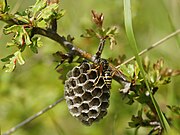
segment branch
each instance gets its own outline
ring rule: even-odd
[[[47,30],[37,27],[33,27],[32,32],[31,38],[35,35],[37,34],[40,35],[47,37],[55,41],[61,45],[64,49],[74,55],[82,57],[92,62],[95,62],[96,58],[96,55],[93,55],[77,47],[70,42],[69,42],[64,38],[66,37],[61,36],[57,33],[55,31]],[[26,124],[37,118],[46,112],[54,107],[64,99],[65,98],[62,98],[60,99],[51,105],[50,105],[41,111],[30,117],[25,120],[19,124],[7,131],[8,132],[3,133],[3,135],[8,135],[14,132],[18,129],[25,125]],[[26,25],[25,23],[18,20],[14,18],[13,19],[13,15],[7,14],[1,14],[0,12],[0,20],[8,24],[9,25]],[[113,77],[116,81],[124,85],[125,89],[129,89],[131,83],[126,81],[126,80],[123,74],[120,74],[120,72],[115,72],[115,74]],[[111,63],[110,66],[112,70],[117,70]]]
[[[175,36],[180,33],[180,29],[179,29],[174,32],[168,35],[162,39],[157,42],[153,44],[148,48],[141,51],[138,55],[140,56],[144,54],[150,50],[158,46],[166,41],[174,36]],[[135,59],[135,57],[134,56],[130,58],[121,64],[126,64]],[[121,66],[119,65],[117,66],[115,67],[118,68]]]
[[[64,100],[64,97],[61,98],[52,104],[42,110],[28,118],[17,125],[1,135],[10,135],[11,134],[23,126],[29,123],[40,116],[48,111],[53,108],[58,104]]]
[[[94,63],[96,59],[96,55],[93,55],[77,47],[70,42],[67,41],[64,37],[59,35],[59,34],[54,31],[48,29],[48,30],[43,29],[38,27],[33,27],[32,32],[31,39],[34,35],[38,34],[49,38],[57,42],[68,52],[70,52],[70,54],[82,57]],[[20,25],[26,25],[25,23],[20,21],[15,18],[14,17],[14,16],[7,13],[3,14],[4,13],[0,13],[0,20],[5,22],[6,23],[10,25],[15,25],[13,24]],[[130,83],[126,81],[125,76],[119,71],[120,72],[115,72],[115,75],[113,77],[116,81],[127,86],[130,86]],[[117,69],[111,63],[110,65],[111,69],[116,71]]]
[[[94,59],[92,55],[92,54],[86,52],[75,46],[70,42],[67,41],[64,37],[59,35],[59,34],[52,31],[46,30],[41,28],[35,27],[34,27],[32,31],[33,31],[33,34],[38,34],[49,38],[57,42],[67,51],[79,56],[87,59],[91,61],[94,61]]]
[[[61,45],[62,45],[63,48],[69,52],[71,52],[71,54],[82,57],[86,59],[92,61],[90,62],[95,62],[96,58],[95,55],[93,55],[77,47],[71,43],[69,42],[63,37],[58,34],[51,31],[45,30],[41,28],[35,27],[33,29],[33,34],[38,34],[49,38],[57,42]],[[114,74],[116,75],[113,76],[113,80],[114,79],[118,82],[123,84],[127,83],[127,82],[124,75],[120,74],[118,73],[120,72]],[[112,69],[113,70],[117,70],[111,63],[110,66]]]

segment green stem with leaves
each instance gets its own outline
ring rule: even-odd
[[[133,30],[132,23],[131,8],[131,4],[130,0],[124,0],[124,11],[125,23],[125,27],[127,35],[129,42],[134,54],[139,67],[141,71],[141,74],[143,77],[147,88],[152,102],[152,104],[150,103],[148,104],[152,110],[152,111],[155,110],[155,114],[157,114],[162,127],[167,131],[168,131],[169,127],[169,125],[166,119],[160,109],[160,108],[157,103],[153,95],[152,94],[148,81],[146,77],[148,76],[146,75],[144,70],[140,59],[138,53],[139,52],[138,49],[134,35]],[[152,105],[153,103],[153,107]]]
[[[94,62],[95,60],[95,56],[77,47],[73,44],[71,42],[67,41],[65,37],[61,36],[57,33],[51,30],[47,30],[39,27],[33,27],[32,30],[31,34],[31,38],[35,36],[36,35],[41,35],[53,40],[57,42],[68,52],[75,56],[79,56],[86,59],[91,61]],[[19,20],[17,20],[14,16],[7,13],[1,13],[0,11],[0,21],[2,21],[8,24],[9,25],[29,25]],[[127,86],[124,87],[129,87],[130,83],[129,83],[125,80],[124,76],[119,74],[120,73],[115,73],[115,75],[113,77],[116,81]],[[118,70],[112,64],[110,65],[113,70]]]

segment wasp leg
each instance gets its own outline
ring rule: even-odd
[[[102,78],[102,75],[100,75],[97,79],[93,85],[94,86],[96,86],[101,78]],[[104,80],[104,77],[103,78]]]
[[[90,73],[92,70],[92,69],[90,69],[86,71],[88,72],[86,73]],[[97,68],[92,68],[96,70],[101,66],[99,66],[95,67]]]
[[[114,73],[118,73],[122,80],[122,81],[127,82],[127,79],[126,79],[124,74],[120,71],[117,69],[113,71],[112,76],[112,77],[116,74]]]
[[[97,70],[98,68],[99,72],[98,79],[96,81],[93,86],[97,85],[100,79],[103,75],[102,76],[103,72],[102,74],[103,70],[102,72],[102,66],[97,66],[95,69]]]

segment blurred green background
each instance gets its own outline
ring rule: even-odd
[[[53,62],[52,54],[58,50],[63,50],[59,44],[46,38],[42,37],[42,39],[44,46],[39,49],[39,54],[34,54],[29,50],[27,49],[23,56],[27,62],[22,66],[17,66],[16,70],[12,73],[6,73],[2,70],[0,70],[0,123],[1,131],[4,132],[42,109],[63,96],[63,91],[64,87],[61,81],[58,79],[59,75],[54,69],[57,63]],[[48,112],[17,131],[14,135],[82,135],[130,135],[134,134],[134,129],[129,129],[128,124],[133,114],[136,114],[139,107],[136,103],[131,106],[127,105],[125,100],[124,102],[118,91],[120,85],[114,82],[111,91],[110,105],[107,116],[103,120],[88,127],[85,126],[71,116],[64,101]],[[91,10],[104,13],[105,19],[105,27],[114,25],[119,27],[119,33],[117,37],[118,44],[109,52],[109,46],[106,46],[103,53],[103,58],[114,58],[125,53],[127,59],[133,56],[125,34],[123,14],[123,0],[61,0],[60,4],[60,8],[65,9],[66,13],[64,17],[58,21],[58,31],[60,34],[65,36],[69,34],[75,37],[74,44],[83,49],[93,54],[97,50],[98,40],[94,39],[84,39],[79,36],[84,32],[84,29],[92,26],[91,17]],[[180,0],[175,0],[171,1],[167,0],[153,0],[149,1],[141,0],[136,1],[132,1],[133,21],[134,30],[139,49],[139,50],[143,50],[172,32],[176,29],[180,29]],[[167,109],[165,105],[180,105],[180,91],[180,77],[173,77],[171,83],[165,86],[162,86],[155,97],[163,111],[164,111],[170,116],[174,118],[173,124],[176,129],[180,131],[180,120]],[[179,59],[180,61],[180,44],[178,44],[175,36],[173,38],[167,41],[160,46],[150,51],[144,55],[149,57],[152,62],[154,62],[160,58],[164,58],[166,66],[175,69],[180,68]],[[14,52],[15,48],[6,49],[5,44],[10,41],[11,37],[2,34],[4,23],[0,21],[0,59],[13,52]],[[36,2],[34,0],[9,0],[8,2],[11,8],[11,12],[22,11],[29,6]],[[147,133],[148,130],[140,129],[139,135],[143,135]],[[0,61],[0,69],[4,66]]]

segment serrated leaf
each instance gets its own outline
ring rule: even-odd
[[[108,36],[110,43],[110,49],[113,49],[113,46],[117,44],[117,42],[114,36],[115,35],[110,34],[112,35],[108,35]]]
[[[17,14],[13,15],[16,17],[14,18],[20,21],[28,24],[29,22],[28,16],[18,15],[20,14]]]
[[[45,8],[47,4],[46,1],[47,0],[37,0],[35,4],[31,7],[30,11],[32,14],[34,19],[36,16],[37,14],[38,16],[38,12]]]
[[[5,69],[5,72],[11,72],[15,69],[16,65],[16,61],[17,62],[21,65],[23,65],[25,62],[22,57],[21,52],[19,49],[18,51],[13,54],[10,55],[2,59],[1,60],[1,61],[6,62],[8,62],[4,65],[3,69]]]
[[[120,64],[120,69],[123,73],[123,74],[129,78],[130,79],[131,79],[131,75],[129,74],[129,70],[127,66],[123,64],[121,66]]]
[[[143,122],[142,113],[142,109],[138,111],[138,115],[137,116],[133,115],[132,114],[131,121],[132,122],[128,122],[129,126],[133,128],[140,126]]]
[[[8,12],[10,8],[8,4],[7,5],[7,0],[2,0],[4,1],[0,2],[0,11],[4,12],[2,13]]]
[[[53,3],[55,4],[52,4],[41,10],[41,16],[40,14],[39,18],[42,18],[47,21],[51,19],[51,17],[55,14],[55,10],[59,9],[58,8],[58,4],[57,3]]]
[[[167,84],[171,82],[171,78],[169,77],[163,77],[162,79],[157,81],[157,85],[162,85]]]
[[[37,41],[36,39],[37,43],[37,47],[42,47],[43,46],[43,42],[42,42],[40,37],[37,37]]]
[[[144,70],[148,73],[150,66],[150,61],[148,57],[145,57],[142,62],[144,69]]]
[[[156,78],[156,73],[152,72],[149,73],[149,78],[152,83],[155,83],[157,76]]]
[[[178,115],[180,115],[180,106],[174,105],[173,106],[167,105],[168,108],[174,113]]]
[[[107,36],[110,42],[110,49],[112,49],[115,44],[116,46],[117,42],[115,38],[116,33],[118,33],[118,31],[117,27],[113,26],[115,27],[110,27],[104,30],[103,34],[106,38]]]
[[[16,46],[16,44],[12,42],[8,42],[6,45],[7,49],[9,47]]]
[[[4,33],[7,34],[14,33],[13,41],[14,39],[15,41],[18,45],[22,45],[26,44],[27,45],[31,44],[31,43],[29,35],[23,25],[13,25],[9,27],[7,27],[4,29]]]
[[[146,95],[146,92],[148,92],[148,91],[144,91],[144,93],[141,93],[136,99],[139,103],[144,104],[145,102],[145,104],[149,102],[150,102],[150,97]]]
[[[14,71],[14,70],[16,66],[12,60],[10,63],[4,65],[3,69],[5,69],[5,72],[10,72]]]
[[[1,59],[2,62],[5,62],[10,61],[10,57],[11,58],[15,55],[13,54],[7,56],[6,57]]]
[[[118,31],[117,27],[113,26],[115,27],[110,27],[105,30],[105,32],[107,36],[110,35],[114,35],[118,33]]]
[[[29,46],[32,52],[37,54],[38,52],[38,50],[36,46],[32,45],[30,46]]]
[[[3,2],[0,2],[0,12],[3,12]]]
[[[173,70],[172,74],[171,75],[171,76],[175,76],[180,75],[180,69],[176,69],[178,70]]]
[[[90,38],[96,36],[96,32],[92,29],[86,29],[86,33],[82,34],[81,37],[86,38]]]
[[[133,99],[129,99],[129,101],[125,104],[131,105],[135,102],[134,101]]]
[[[68,60],[70,58],[69,55],[64,53],[60,51],[55,52],[57,53],[53,53],[54,61],[59,62],[61,64],[66,60]]]
[[[14,53],[14,55],[20,65],[23,65],[25,63],[24,59],[23,59],[20,51],[18,51]]]
[[[153,66],[154,70],[156,70],[161,71],[162,67],[163,69],[164,63],[163,59],[161,59],[157,60],[157,61]]]
[[[15,69],[16,65],[16,59],[14,54],[8,56],[1,61],[5,62],[9,62],[7,63],[3,66],[3,69],[5,69],[5,72],[11,72]]]
[[[25,40],[25,44],[27,45],[30,45],[32,43],[30,39],[29,35],[25,30],[23,36]]]
[[[126,65],[122,64],[121,66],[120,64],[120,69],[123,73],[125,76],[130,77],[127,71],[127,69]]]
[[[67,38],[66,38],[68,42],[71,42],[72,43],[75,38],[70,35],[67,35]]]
[[[48,24],[49,23],[51,19],[60,19],[65,13],[64,9],[59,12],[57,12],[59,5],[56,3],[55,3],[48,5],[46,0],[38,0],[35,5],[31,7],[28,11],[29,11],[31,15],[32,13],[31,17],[31,21],[32,20],[34,25],[42,28],[47,28]]]
[[[56,19],[59,19],[65,15],[66,11],[62,9],[57,13]]]
[[[42,21],[35,22],[37,23],[37,27],[44,28],[44,29],[47,28],[47,22],[44,20],[40,20]]]
[[[65,82],[67,73],[76,65],[73,64],[62,64],[60,68],[57,69],[57,72],[61,74],[60,75],[59,79],[63,81],[63,84]]]
[[[140,73],[140,69],[136,61],[135,64],[134,71],[136,77],[137,75],[137,78]]]
[[[34,37],[30,40],[32,40],[32,44],[29,45],[30,49],[35,53],[38,53],[38,47],[41,47],[42,46],[42,42],[40,41],[40,37]]]
[[[129,64],[127,68],[127,70],[128,74],[132,77],[130,78],[133,78],[135,70],[135,66],[131,64]]]

